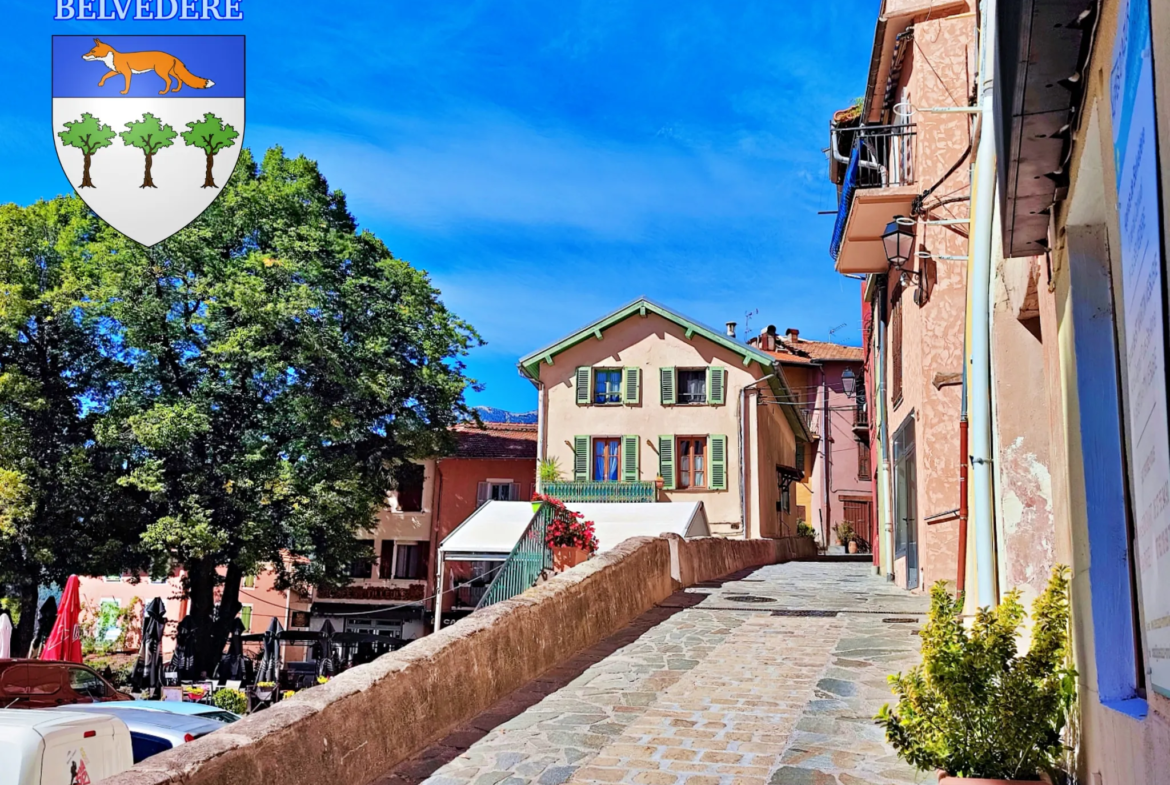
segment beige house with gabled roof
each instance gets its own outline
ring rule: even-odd
[[[610,499],[702,502],[713,535],[754,538],[795,535],[794,482],[804,478],[809,434],[776,358],[643,297],[520,359],[519,369],[539,390],[538,458],[556,459],[568,483],[555,486],[582,501]]]

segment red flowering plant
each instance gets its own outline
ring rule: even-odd
[[[568,509],[562,501],[554,497],[538,493],[533,495],[533,501],[544,502],[551,508],[551,518],[546,528],[546,544],[550,547],[573,547],[582,549],[592,554],[596,552],[599,546],[594,529],[594,522],[583,520],[583,515]]]

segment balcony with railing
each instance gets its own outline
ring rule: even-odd
[[[830,153],[836,162],[845,166],[840,182],[839,206],[830,248],[838,273],[867,273],[884,272],[888,266],[881,235],[896,215],[911,215],[913,201],[918,192],[915,168],[916,125],[907,123],[842,129],[833,127]],[[848,148],[848,156],[841,151]]]
[[[543,484],[543,493],[569,503],[582,503],[597,502],[606,503],[629,502],[654,502],[658,500],[658,492],[654,482],[577,482],[552,482]]]
[[[868,411],[867,406],[864,400],[859,400],[855,405],[853,411],[853,429],[856,431],[868,431],[869,425]]]

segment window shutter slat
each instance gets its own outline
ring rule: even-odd
[[[725,391],[725,371],[724,367],[712,366],[707,368],[707,376],[708,404],[717,405],[721,405],[724,403]]]
[[[631,405],[639,404],[640,398],[640,380],[641,369],[636,367],[628,367],[623,369],[623,377],[622,400],[624,404]]]
[[[676,375],[674,366],[666,368],[660,368],[660,377],[661,403],[664,405],[673,405],[676,401]]]
[[[675,489],[675,443],[673,435],[660,435],[658,439],[659,474],[664,480],[664,489]]]
[[[715,490],[726,490],[726,465],[727,437],[723,435],[713,435],[709,437],[710,449],[710,489]]]
[[[591,387],[592,375],[590,367],[577,367],[575,374],[575,382],[576,404],[580,406],[589,404],[591,400]]]
[[[638,435],[624,435],[622,439],[621,461],[622,465],[622,481],[629,483],[638,482],[640,478],[639,467],[639,450]]]
[[[577,482],[584,482],[589,480],[589,437],[579,435],[574,437],[574,444],[573,479]]]
[[[477,486],[477,497],[476,501],[477,507],[483,505],[489,499],[490,488],[488,482],[479,482]]]
[[[512,501],[521,501],[521,487],[520,483],[510,483],[509,500]]]

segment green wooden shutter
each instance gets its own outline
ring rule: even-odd
[[[628,367],[623,369],[622,402],[625,404],[638,404],[640,400],[640,368],[634,367]]]
[[[576,401],[577,405],[588,405],[591,400],[591,393],[592,371],[591,367],[577,367],[575,375]]]
[[[589,480],[589,448],[590,438],[586,435],[574,436],[574,442],[573,479],[577,482],[584,482]]]
[[[726,468],[727,439],[725,435],[710,435],[709,440],[709,487],[713,490],[726,490],[727,485]]]
[[[639,444],[637,435],[624,435],[621,441],[621,472],[622,482],[631,483],[638,482],[640,478],[639,473]]]
[[[250,632],[251,628],[251,618],[253,609],[251,605],[242,605],[239,616],[244,628],[245,633]]]
[[[673,435],[660,435],[658,439],[659,467],[659,475],[664,479],[664,489],[675,489],[675,443]]]
[[[725,396],[725,369],[722,367],[712,366],[707,368],[707,399],[708,404],[713,404],[723,405]]]
[[[661,403],[664,405],[671,405],[676,403],[676,372],[673,366],[668,368],[660,368],[660,377]]]

